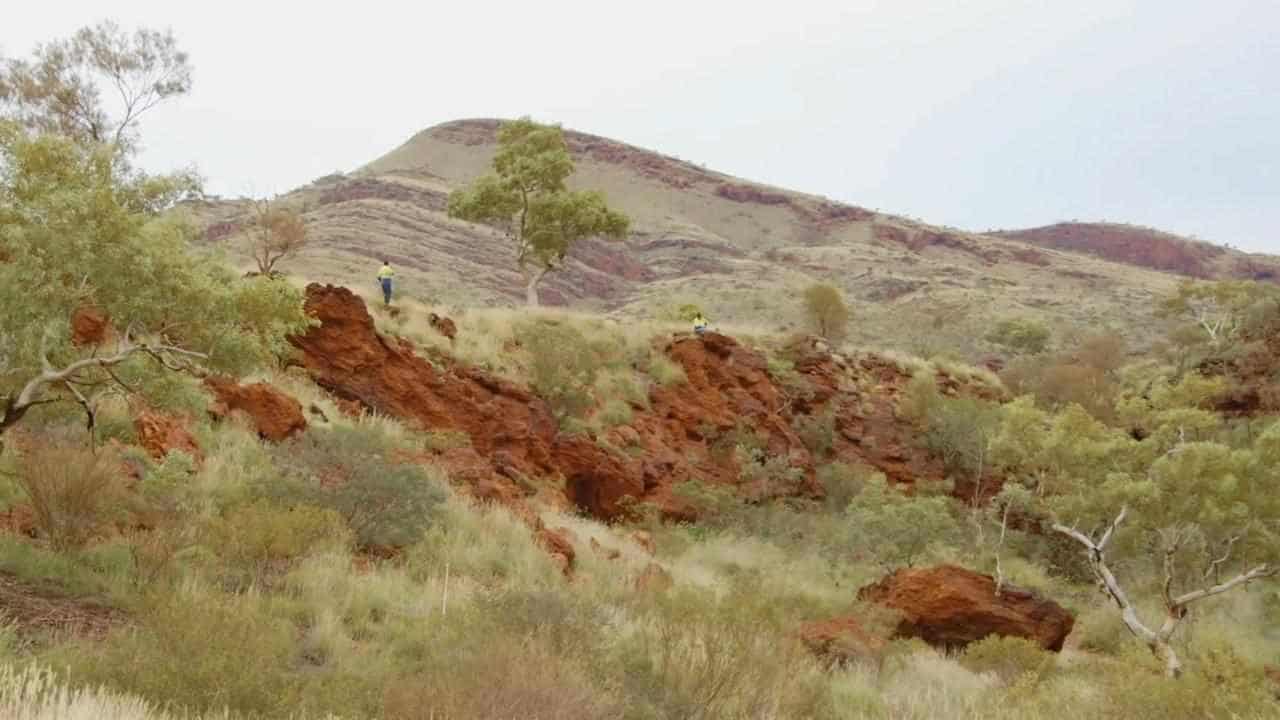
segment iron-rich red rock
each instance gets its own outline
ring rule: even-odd
[[[902,569],[859,591],[859,598],[886,606],[903,614],[895,633],[902,637],[918,637],[936,647],[959,648],[991,635],[1023,637],[1036,642],[1047,650],[1060,651],[1074,624],[1074,616],[1060,605],[1029,590],[1006,585],[997,595],[994,578],[952,565],[944,565],[936,567]]]
[[[210,414],[219,420],[232,412],[243,412],[251,419],[260,437],[273,442],[280,442],[306,429],[307,423],[300,402],[268,384],[260,382],[243,386],[228,378],[212,376],[205,379],[204,384],[215,396],[216,401],[210,409]]]

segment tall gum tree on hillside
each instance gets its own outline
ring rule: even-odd
[[[493,173],[479,178],[470,187],[453,192],[449,197],[448,213],[452,217],[501,229],[515,245],[517,262],[526,282],[526,303],[532,307],[538,305],[537,286],[546,274],[561,267],[575,242],[591,237],[626,238],[630,223],[626,216],[608,207],[604,195],[597,191],[570,191],[565,184],[575,168],[560,128],[536,123],[528,118],[503,123],[498,132],[498,149],[493,160]]]

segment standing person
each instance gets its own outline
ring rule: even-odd
[[[377,274],[377,278],[383,292],[384,298],[384,305],[389,305],[392,293],[392,284],[394,275],[394,271],[386,260],[382,260],[383,264]]]

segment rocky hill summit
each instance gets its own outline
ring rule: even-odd
[[[625,242],[585,241],[574,249],[564,270],[548,276],[541,286],[541,302],[623,317],[657,317],[682,302],[696,302],[721,322],[751,323],[771,332],[798,329],[798,292],[813,282],[833,283],[857,304],[853,341],[918,351],[941,338],[951,348],[974,344],[994,317],[1026,316],[1063,328],[1114,325],[1131,332],[1137,345],[1150,338],[1149,309],[1183,277],[1271,277],[1274,259],[1173,240],[1158,233],[1045,229],[992,235],[976,234],[731,177],[688,162],[598,136],[567,130],[565,136],[578,168],[570,184],[599,189],[634,221]],[[422,300],[465,308],[518,304],[523,286],[508,243],[492,229],[451,219],[445,211],[449,193],[485,172],[494,151],[497,119],[452,121],[420,132],[398,148],[353,173],[324,176],[286,196],[303,209],[312,246],[283,269],[316,281],[364,287],[380,258],[396,265],[404,291]],[[235,251],[242,248],[249,207],[242,201],[208,201],[191,206],[207,227],[206,241]],[[962,348],[975,360],[982,348]]]

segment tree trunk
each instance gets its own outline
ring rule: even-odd
[[[526,275],[526,307],[539,307],[539,300],[537,290],[537,286],[545,275],[549,272],[549,268],[541,268]]]
[[[1181,676],[1182,670],[1182,665],[1175,651],[1167,640],[1157,639],[1148,644],[1154,656],[1159,659],[1164,663],[1166,676],[1170,678],[1177,678]]]

